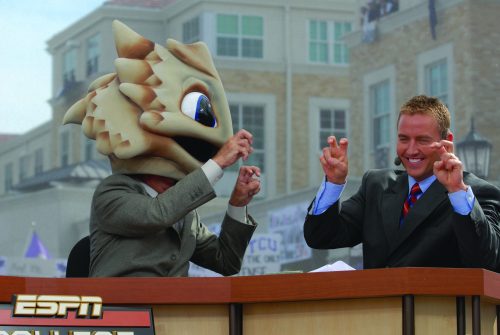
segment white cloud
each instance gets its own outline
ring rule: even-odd
[[[0,133],[23,133],[49,120],[51,116],[51,111],[47,101],[51,98],[51,59],[46,49],[46,43],[51,37],[59,32],[101,5],[105,0],[18,0],[14,1],[0,0],[0,40],[2,44],[0,58]]]

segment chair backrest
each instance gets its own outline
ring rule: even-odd
[[[89,277],[90,253],[90,240],[89,236],[85,236],[85,237],[79,240],[72,248],[68,257],[66,272],[66,277]]]

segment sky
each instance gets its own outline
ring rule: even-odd
[[[106,0],[0,0],[0,126],[0,134],[22,134],[42,124],[51,119],[51,110],[48,101],[51,97],[51,57],[46,50],[47,46],[46,42],[56,34],[101,5]]]

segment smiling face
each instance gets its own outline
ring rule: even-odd
[[[428,147],[433,143],[442,139],[438,123],[435,118],[430,115],[422,114],[402,114],[399,119],[398,126],[397,154],[405,168],[408,174],[420,182],[433,174],[433,165],[435,161],[439,160],[439,157],[435,151]],[[451,133],[449,133],[445,139],[452,140]]]

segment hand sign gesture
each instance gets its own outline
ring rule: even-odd
[[[453,155],[453,144],[451,141],[441,140],[441,141],[432,143],[430,147],[436,151],[439,156],[439,160],[434,163],[433,172],[440,183],[447,189],[449,193],[455,192],[459,190],[466,190],[467,188],[463,181],[463,168],[462,163],[457,156]]]
[[[239,175],[229,201],[232,206],[242,207],[247,205],[252,199],[260,190],[260,169],[255,166],[242,166],[239,171]]]
[[[241,129],[224,143],[222,147],[218,152],[212,159],[223,169],[233,164],[240,158],[247,160],[249,155],[253,152],[253,147],[251,146],[253,142],[253,137],[251,133],[243,129]]]
[[[345,137],[340,139],[339,144],[334,136],[329,136],[327,140],[329,145],[328,147],[323,148],[323,153],[320,158],[320,162],[327,179],[327,181],[337,184],[345,184],[348,172],[348,160],[347,155],[348,141]]]

